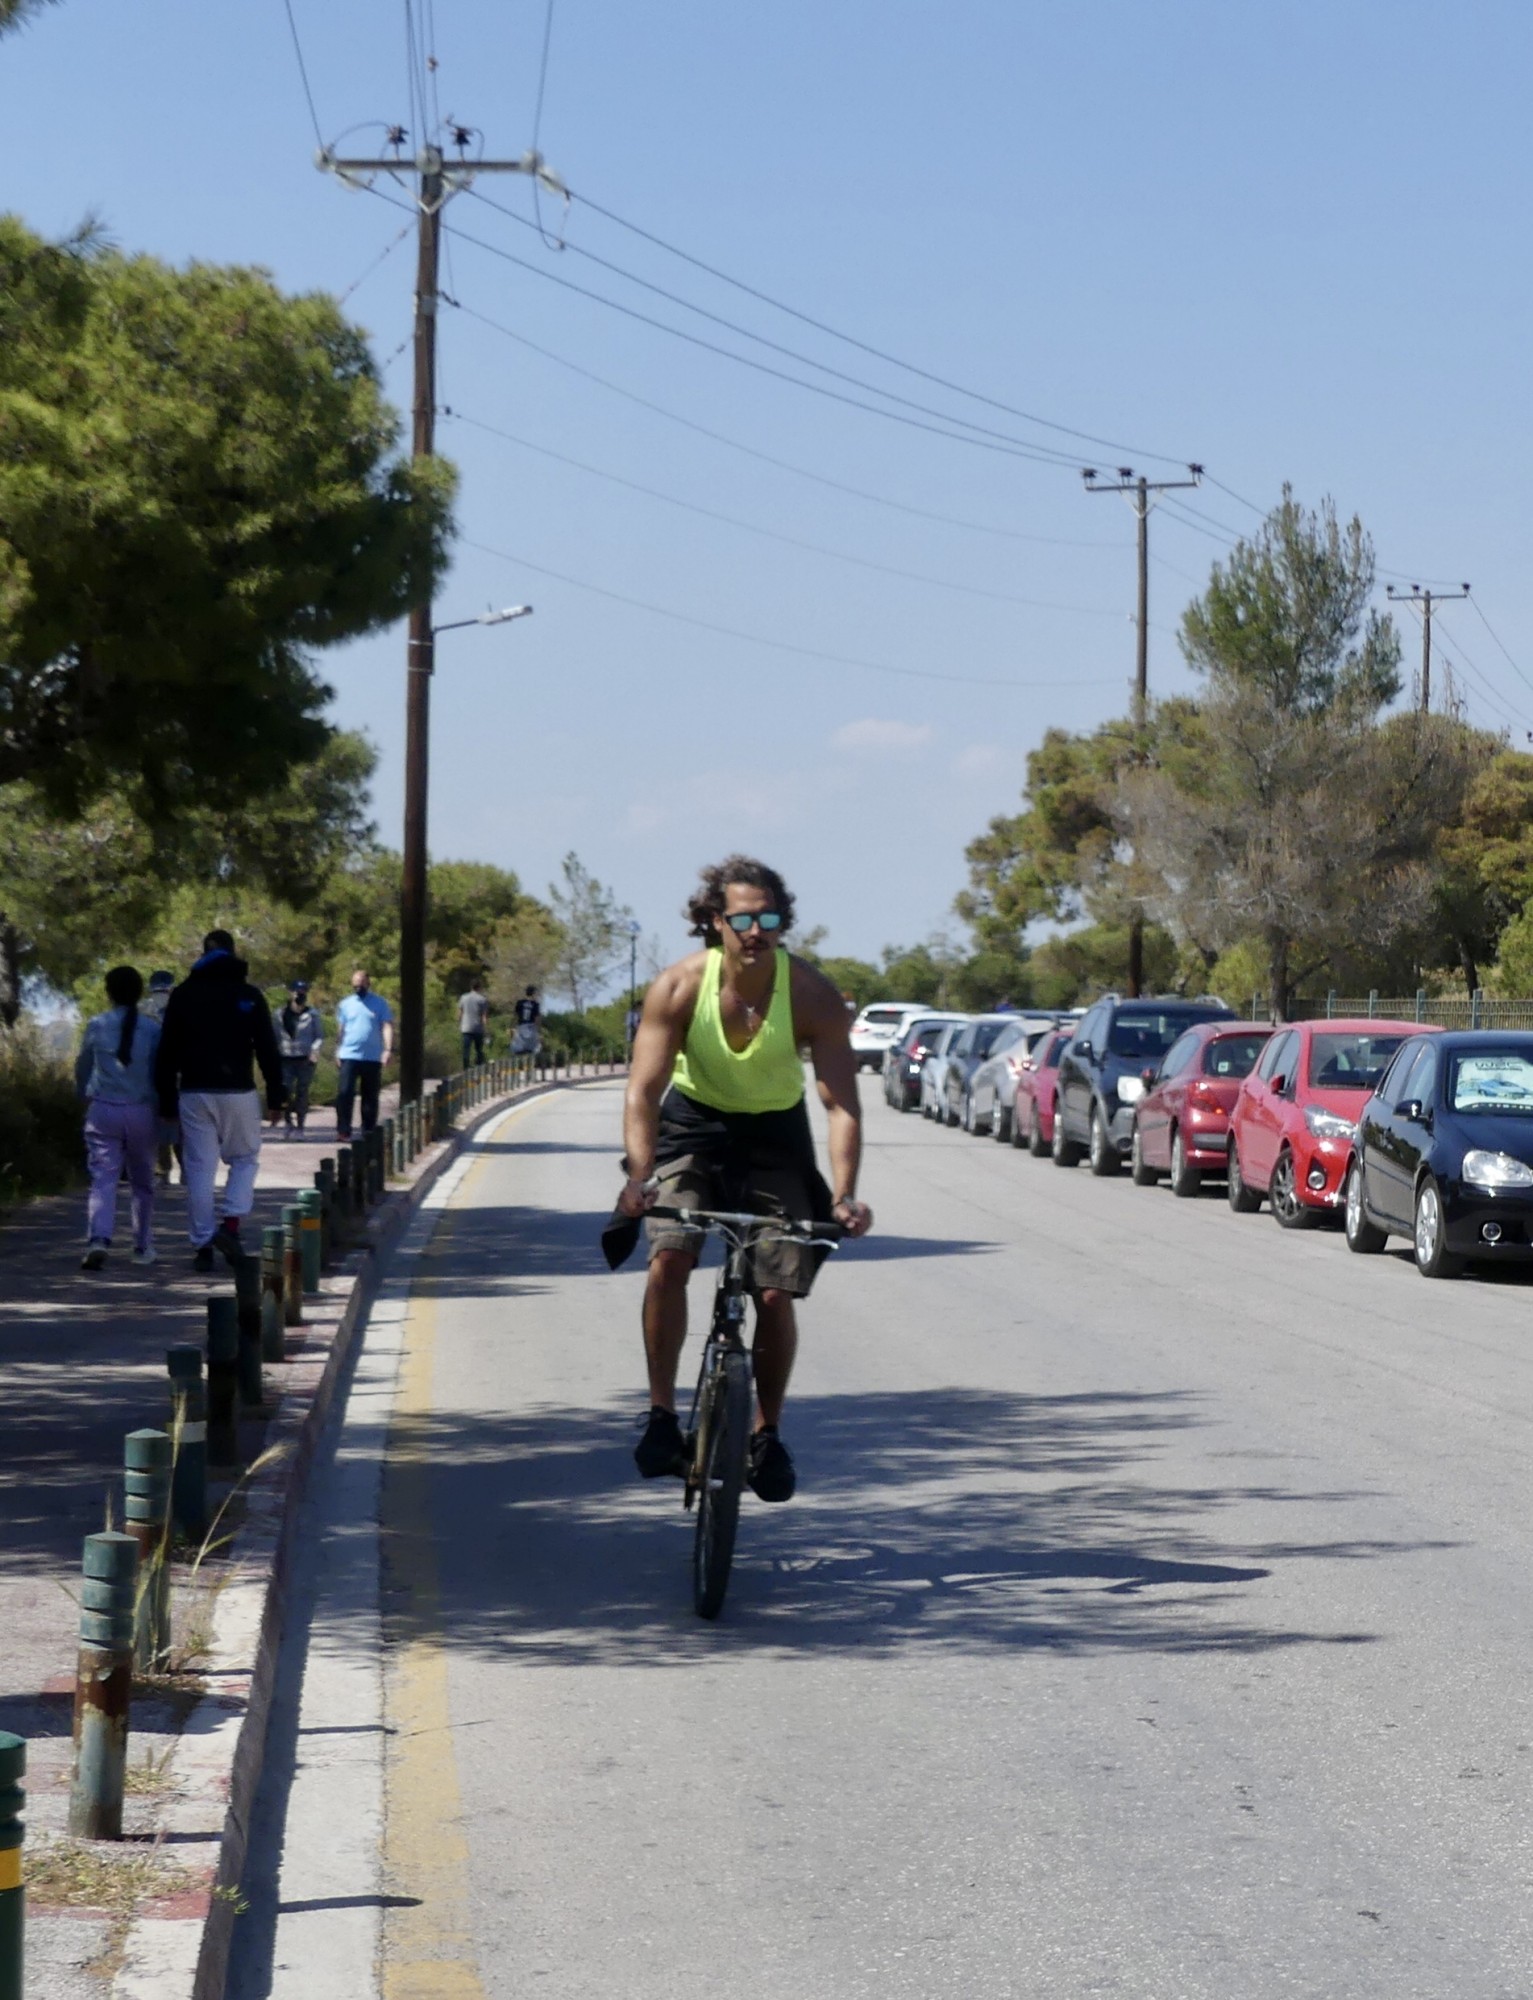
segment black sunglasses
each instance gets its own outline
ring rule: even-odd
[[[722,921],[738,935],[745,935],[755,924],[764,932],[776,931],[780,926],[783,919],[778,911],[768,911],[759,912],[740,912],[724,915]]]

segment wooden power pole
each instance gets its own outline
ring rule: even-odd
[[[1422,618],[1422,658],[1419,694],[1419,711],[1424,714],[1430,711],[1432,618],[1434,605],[1443,602],[1463,601],[1470,596],[1471,585],[1466,582],[1455,592],[1434,591],[1412,583],[1409,592],[1399,591],[1391,584],[1386,587],[1387,598],[1393,602],[1410,602],[1419,608]]]

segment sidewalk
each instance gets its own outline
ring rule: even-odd
[[[169,1427],[165,1348],[205,1338],[207,1293],[231,1288],[222,1265],[211,1278],[192,1272],[182,1189],[160,1189],[154,1223],[160,1263],[145,1270],[129,1264],[125,1189],[113,1257],[103,1273],[81,1274],[85,1195],[52,1198],[20,1208],[0,1228],[0,1646],[0,1726],[28,1738],[28,1857],[64,1830],[69,1769],[78,1585],[83,1537],[103,1527],[110,1493],[119,1526],[124,1437],[137,1427]],[[120,1927],[102,1912],[51,1914],[40,1884],[29,1896],[27,2000],[100,2000],[110,1987],[108,1952]],[[337,1152],[332,1113],[316,1110],[304,1137],[269,1134],[263,1148],[255,1211],[244,1226],[247,1247],[258,1250],[260,1227],[276,1223],[295,1190],[310,1187],[319,1161]],[[182,1719],[187,1702],[170,1693],[162,1704],[134,1699],[129,1770],[142,1765],[141,1790],[127,1801],[126,1829],[145,1835],[155,1814],[154,1765]],[[391,1112],[398,1091],[386,1091],[381,1116]]]

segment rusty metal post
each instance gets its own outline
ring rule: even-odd
[[[206,1532],[206,1408],[203,1377],[203,1356],[200,1347],[188,1344],[169,1348],[166,1356],[171,1389],[173,1460],[170,1510],[176,1530],[189,1542],[200,1543]]]
[[[239,1377],[240,1336],[236,1300],[227,1294],[207,1298],[207,1347],[208,1463],[219,1466],[233,1466],[239,1463],[236,1408]]]
[[[264,1402],[264,1388],[262,1380],[261,1269],[258,1259],[243,1257],[234,1268],[238,1340],[237,1373],[240,1404],[247,1409],[259,1408]]]
[[[9,1732],[0,1731],[0,2000],[22,2000],[24,1975],[24,1910],[23,1857],[26,1750],[25,1739]]]
[[[284,1314],[284,1323],[289,1327],[303,1324],[303,1273],[301,1236],[303,1212],[297,1203],[284,1205],[281,1211],[284,1236]]]
[[[135,1585],[139,1546],[130,1534],[106,1532],[86,1537],[73,1724],[73,1754],[68,1829],[71,1836],[102,1840],[121,1839],[131,1689]]]
[[[172,1469],[172,1439],[168,1433],[152,1428],[129,1433],[125,1441],[125,1528],[138,1545],[138,1563],[133,1644],[134,1666],[141,1672],[152,1671],[168,1654],[171,1638],[169,1548],[169,1512]]]
[[[261,1274],[261,1357],[264,1362],[279,1363],[286,1359],[283,1305],[284,1232],[280,1226],[269,1226],[262,1229]]]

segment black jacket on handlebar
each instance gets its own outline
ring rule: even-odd
[[[754,1170],[789,1170],[801,1174],[808,1189],[813,1223],[833,1222],[834,1200],[816,1162],[806,1104],[802,1101],[790,1110],[747,1114],[723,1112],[690,1097],[672,1087],[662,1102],[656,1154],[657,1169],[684,1158],[697,1159],[721,1177],[724,1205],[744,1209],[751,1205],[743,1193],[744,1180]],[[609,1269],[617,1269],[637,1246],[641,1223],[615,1209],[600,1238]],[[828,1245],[817,1252],[820,1261],[831,1252]]]

